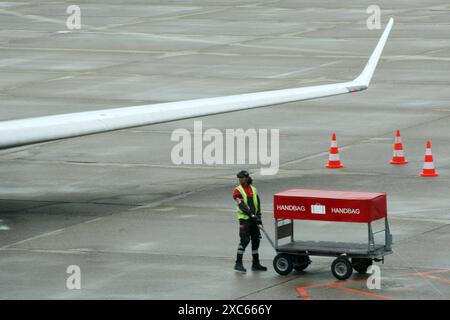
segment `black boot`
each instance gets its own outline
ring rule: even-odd
[[[252,269],[254,271],[267,271],[267,267],[261,265],[259,259],[259,255],[257,254],[253,254],[253,258]]]
[[[243,273],[246,273],[246,269],[244,267],[242,263],[240,263],[236,262],[234,268],[235,271]]]
[[[246,273],[246,269],[244,267],[242,262],[243,254],[239,254],[238,252],[236,262],[234,268],[235,271],[239,272]]]

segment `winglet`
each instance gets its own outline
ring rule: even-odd
[[[367,64],[362,72],[354,81],[359,85],[367,88],[369,85],[374,72],[386,42],[387,42],[388,37],[394,23],[394,19],[391,17],[378,43],[369,59]]]

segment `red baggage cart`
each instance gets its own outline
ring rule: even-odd
[[[378,193],[343,191],[334,191],[303,189],[292,189],[274,194],[275,241],[271,240],[264,228],[261,229],[278,254],[273,261],[274,269],[281,275],[288,275],[292,270],[303,271],[311,263],[310,256],[325,256],[336,257],[331,266],[332,273],[338,280],[344,280],[350,277],[354,269],[360,273],[365,273],[373,261],[384,261],[384,256],[392,253],[392,236],[390,232],[387,214],[387,206],[386,193]],[[368,241],[364,243],[355,243],[320,241],[295,241],[294,236],[294,220],[305,220],[328,221],[356,223],[366,223],[368,227]],[[384,229],[375,233],[372,228],[372,222],[384,218]],[[384,243],[376,244],[374,234],[384,232]],[[287,244],[279,244],[279,239],[291,238]]]

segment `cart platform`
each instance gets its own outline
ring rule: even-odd
[[[384,245],[379,244],[374,246],[374,248],[369,249],[367,243],[349,243],[343,242],[321,241],[294,241],[277,247],[277,251],[282,252],[303,253],[318,256],[324,255],[322,256],[339,255],[345,253],[352,256],[360,256],[376,258],[384,256],[386,253]]]

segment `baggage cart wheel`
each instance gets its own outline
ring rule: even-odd
[[[274,258],[273,263],[274,268],[277,273],[281,275],[288,275],[293,269],[293,264],[291,256],[289,254],[281,253]]]
[[[311,263],[309,256],[305,255],[298,255],[300,256],[295,256],[294,261],[294,269],[299,272],[304,271]]]
[[[352,258],[352,263],[354,270],[361,274],[365,274],[367,273],[367,269],[372,265],[372,259],[368,258]]]
[[[352,265],[348,259],[344,257],[338,257],[338,258],[334,260],[331,266],[331,270],[333,275],[339,280],[345,280],[349,278],[352,275],[353,271]]]

